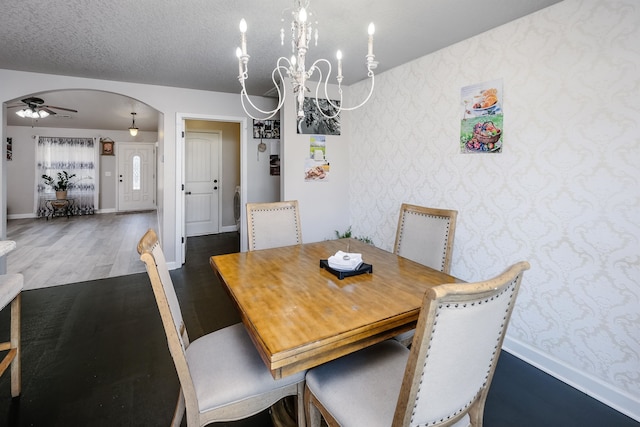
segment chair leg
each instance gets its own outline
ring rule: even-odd
[[[12,397],[16,397],[20,395],[21,391],[21,350],[20,346],[21,314],[20,315],[21,307],[21,294],[19,293],[14,299],[11,304],[11,323],[10,338],[11,348],[16,350],[15,356],[11,364],[11,393]]]
[[[172,427],[179,427],[181,424],[186,409],[184,395],[181,387],[173,418],[171,424]]]
[[[304,410],[306,417],[306,423],[307,427],[320,427],[322,418],[319,410],[312,401],[313,399],[312,394],[305,384],[304,399]]]
[[[296,408],[298,424],[299,427],[306,427],[306,412],[304,398],[305,382],[300,382],[297,386],[297,391]]]

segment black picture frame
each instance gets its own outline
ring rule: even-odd
[[[253,119],[253,139],[280,139],[280,120],[257,120]]]

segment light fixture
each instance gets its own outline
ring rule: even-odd
[[[132,117],[132,126],[128,128],[131,135],[132,136],[136,136],[138,132],[139,129],[135,126],[135,115],[138,113],[133,112],[131,113]]]
[[[16,112],[17,115],[24,118],[33,118],[37,119],[40,118],[44,118],[50,115],[47,111],[43,110],[33,107],[29,107],[20,110]]]
[[[368,51],[366,58],[367,75],[371,80],[371,87],[369,93],[362,103],[352,107],[343,107],[342,102],[342,92],[341,83],[343,79],[342,70],[342,53],[338,49],[337,56],[337,73],[336,78],[338,86],[339,103],[333,103],[328,94],[328,82],[332,67],[330,62],[325,59],[319,59],[313,62],[307,71],[305,60],[309,46],[309,42],[313,37],[316,47],[318,39],[318,29],[313,30],[313,25],[308,18],[312,15],[309,8],[309,0],[294,0],[294,6],[292,11],[291,34],[292,55],[290,60],[284,57],[277,58],[276,66],[272,72],[272,80],[278,94],[278,104],[274,110],[262,110],[252,103],[247,93],[245,82],[248,78],[248,64],[249,58],[246,38],[247,24],[243,18],[240,23],[241,45],[236,50],[239,66],[239,81],[242,87],[241,94],[241,100],[243,108],[247,115],[258,120],[264,120],[273,117],[283,105],[286,97],[286,90],[282,94],[279,84],[283,79],[283,69],[292,81],[293,89],[297,101],[296,105],[298,121],[304,118],[304,111],[303,107],[307,82],[317,69],[319,80],[313,100],[321,113],[328,118],[334,118],[342,111],[353,110],[362,106],[369,100],[374,88],[374,70],[378,64],[373,53],[373,36],[375,28],[372,22],[368,27]],[[333,109],[334,113],[328,114],[319,107],[319,91],[322,81],[322,74],[321,63],[327,64],[328,70],[324,85],[324,96],[328,103]],[[246,103],[250,105],[252,110],[268,116],[259,118],[248,111]],[[284,45],[285,29],[281,28],[280,33],[281,45]],[[276,81],[276,75],[279,75],[280,82]]]

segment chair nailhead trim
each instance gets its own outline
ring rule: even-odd
[[[404,211],[402,217],[399,239],[398,240],[398,246],[400,247],[402,242],[402,238],[404,233],[405,217],[408,214],[433,218],[440,219],[445,219],[446,223],[445,241],[447,241],[449,236],[451,222],[449,217],[438,216],[410,211]],[[440,271],[443,271],[446,260],[446,248],[445,246],[442,256],[441,260]]]

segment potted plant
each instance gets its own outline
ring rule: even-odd
[[[73,174],[69,174],[67,171],[57,172],[57,179],[45,174],[42,175],[46,185],[49,185],[56,193],[56,199],[67,199],[67,190],[71,184],[70,180],[77,175]]]

